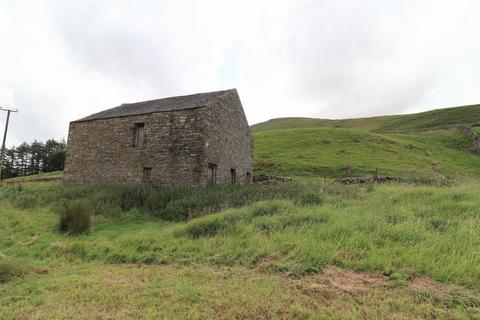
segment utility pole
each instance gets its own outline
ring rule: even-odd
[[[6,140],[8,129],[10,116],[11,112],[18,112],[18,109],[11,109],[3,107],[0,107],[0,111],[6,111],[7,113],[7,117],[5,127],[5,131],[4,133],[3,140],[0,157],[0,180],[3,180],[3,167],[4,157],[6,145]]]

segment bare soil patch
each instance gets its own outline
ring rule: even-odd
[[[480,295],[475,291],[456,285],[450,285],[442,283],[421,275],[415,275],[409,285],[409,289],[415,293],[426,295],[432,299],[445,303],[457,303],[472,306],[480,307]]]

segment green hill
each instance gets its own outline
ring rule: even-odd
[[[465,175],[476,176],[480,175],[480,156],[473,154],[470,149],[471,141],[461,134],[444,129],[457,124],[469,124],[475,127],[480,121],[480,105],[466,106],[435,110],[414,114],[335,120],[304,118],[285,118],[273,119],[253,126],[255,141],[255,173],[304,177],[335,177],[372,174],[377,173],[404,176],[431,176],[440,175],[444,176]]]
[[[303,118],[280,118],[253,125],[252,127],[255,132],[295,128],[309,128],[322,127],[345,128],[369,131],[373,131],[381,133],[399,133],[430,129],[446,128],[446,127],[457,124],[470,124],[474,125],[480,122],[480,105],[465,106],[433,110],[414,114],[372,117],[366,118],[331,120],[325,119]]]
[[[307,177],[333,177],[367,175],[376,173],[403,176],[453,176],[457,175],[468,176],[480,176],[480,156],[470,152],[471,141],[465,136],[454,131],[442,130],[412,134],[382,134],[357,130],[332,128],[299,128],[259,132],[255,132],[255,173],[259,173],[288,176]]]

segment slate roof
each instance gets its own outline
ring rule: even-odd
[[[209,104],[225,94],[232,92],[236,92],[236,89],[226,90],[213,92],[193,94],[191,95],[179,96],[133,103],[128,103],[96,113],[81,119],[74,121],[75,122],[80,122],[94,120],[137,115],[159,112],[163,112],[181,110],[203,107]]]

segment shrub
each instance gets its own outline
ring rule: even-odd
[[[78,234],[83,233],[89,230],[91,225],[92,214],[92,210],[91,206],[87,201],[83,200],[77,200],[69,202],[65,202],[56,209],[60,215],[59,220],[59,224],[58,228],[60,232],[72,234]]]
[[[0,258],[0,283],[5,283],[10,281],[16,278],[18,278],[24,275],[28,272],[28,267],[24,263],[17,260],[12,259],[8,258]]]

